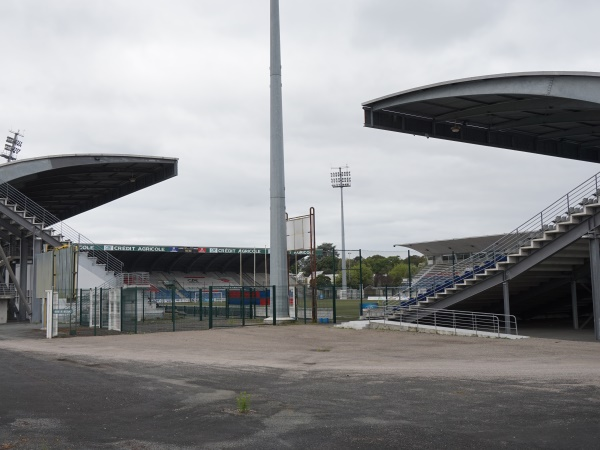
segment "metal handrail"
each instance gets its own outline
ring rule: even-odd
[[[518,253],[520,248],[530,244],[534,239],[542,237],[545,232],[558,230],[562,223],[569,222],[574,214],[583,213],[586,204],[597,203],[599,194],[600,172],[582,183],[516,228],[503,236],[485,249],[464,260],[454,264],[455,277],[446,278],[442,284],[432,286],[430,296],[434,296],[438,292],[442,292],[447,288],[452,287],[466,279],[470,279],[490,268],[496,267],[498,262],[506,260],[509,255]],[[422,299],[421,296],[414,296],[405,303],[405,305],[413,304]],[[409,289],[405,289],[402,294],[406,295]]]
[[[0,295],[4,296],[5,295],[16,295],[16,290],[14,284],[10,283],[11,284],[1,283],[0,284]]]
[[[518,329],[516,317],[511,315],[445,309],[397,307],[388,305],[376,310],[367,310],[367,320],[380,318],[385,321],[389,320],[415,324],[417,329],[421,326],[434,327],[434,329],[453,329],[456,334],[459,329],[494,334],[498,336],[505,334],[518,335]]]
[[[24,218],[31,219],[34,224],[36,219],[40,222],[43,230],[47,233],[52,235],[62,242],[68,242],[72,244],[86,244],[93,245],[93,242],[80,233],[74,230],[63,221],[40,205],[9,184],[0,180],[0,197],[8,199],[6,200],[15,205],[16,211],[14,212],[22,213]],[[86,252],[97,260],[99,264],[105,264],[106,270],[117,273],[122,273],[123,263],[112,255],[105,251],[101,250],[91,250]]]

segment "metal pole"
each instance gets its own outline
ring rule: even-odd
[[[273,317],[273,325],[276,325],[277,317],[277,303],[272,301]],[[275,285],[273,285],[272,288],[273,295],[276,295],[276,291],[277,289]]]
[[[270,5],[270,238],[271,258],[270,263],[271,271],[271,285],[275,286],[272,295],[272,310],[274,323],[276,322],[275,311],[282,317],[289,317],[289,308],[286,308],[288,288],[286,228],[285,217],[285,188],[282,101],[280,32],[279,9],[279,0],[271,0]]]
[[[209,329],[213,329],[213,310],[212,312],[213,304],[213,287],[209,285],[209,299],[208,297],[209,303]]]
[[[303,290],[303,296],[304,304],[303,302],[304,310],[304,324],[308,323],[307,322],[307,317],[306,298],[306,285],[304,285]]]
[[[362,269],[362,258],[361,249],[359,249],[359,286],[360,294],[359,292],[360,297],[359,308],[359,319],[362,315],[363,307],[363,290]]]
[[[172,315],[172,326],[174,332],[175,330],[175,287],[173,286],[171,287],[171,291]]]
[[[453,282],[453,286],[455,282],[456,273],[455,270],[455,253],[456,252],[452,251],[452,264]]]
[[[134,301],[134,306],[135,310],[134,317],[134,333],[137,334],[138,311],[138,288],[136,287],[134,291],[135,300]],[[142,300],[142,305],[143,303],[143,298]]]
[[[346,269],[345,239],[344,218],[343,190],[343,182],[340,188],[341,200],[341,229],[342,247],[341,251],[342,255],[342,264],[341,268],[342,276],[342,284],[341,289],[342,289],[340,298],[343,298],[347,288]],[[340,166],[339,170],[340,174],[340,180],[342,180],[342,169]]]
[[[412,283],[411,264],[411,254],[409,249],[408,252],[408,268],[409,288],[409,299],[412,298]]]
[[[509,284],[506,280],[503,284],[503,298],[504,306],[505,326],[505,330],[506,334],[511,334],[510,323],[510,305],[509,288]]]
[[[592,287],[593,313],[594,321],[595,339],[600,342],[600,243],[598,237],[595,235],[590,241],[589,248],[590,246],[590,263]]]
[[[335,275],[336,266],[335,253],[335,246],[332,251],[333,255],[332,259],[333,261],[333,271],[332,300],[332,306],[334,314],[335,314],[336,296]]]
[[[245,326],[245,292],[243,287],[241,287],[240,292],[240,305],[241,309],[240,312],[242,320],[242,326]]]
[[[94,288],[94,336],[98,335],[97,334],[97,315],[96,311],[97,303],[97,288]],[[91,290],[90,293],[91,295]]]
[[[577,283],[574,279],[571,283],[571,289],[572,305],[573,327],[575,330],[579,330],[578,317],[578,313],[577,290]]]

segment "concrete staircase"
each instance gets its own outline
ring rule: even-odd
[[[548,279],[552,279],[552,273],[573,271],[577,267],[583,267],[589,258],[588,244],[583,237],[592,232],[600,225],[600,178],[598,173],[516,229],[506,235],[483,252],[454,266],[457,276],[449,279],[425,293],[398,304],[398,308],[409,307],[427,307],[446,308],[512,280],[519,276],[527,273],[548,274]],[[389,311],[390,318],[394,316],[394,311]],[[528,278],[524,275],[519,280]]]

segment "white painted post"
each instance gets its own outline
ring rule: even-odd
[[[45,327],[46,331],[46,338],[51,340],[52,336],[52,330],[53,326],[52,321],[52,290],[45,290],[46,295],[44,301],[45,301],[44,322]]]

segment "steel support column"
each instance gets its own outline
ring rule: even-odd
[[[27,292],[28,268],[29,239],[26,235],[26,233],[22,233],[20,240],[20,262],[19,279],[19,283],[25,295]],[[27,319],[26,304],[28,300],[27,298],[23,298],[19,297],[19,320],[24,321]]]
[[[45,313],[41,309],[42,302],[42,298],[36,298],[37,294],[37,286],[36,267],[35,265],[36,259],[42,252],[42,240],[36,237],[36,233],[34,232],[32,239],[33,250],[32,255],[31,286],[32,310],[32,314],[31,321],[35,323],[42,322],[42,314]]]
[[[572,306],[573,328],[576,330],[580,329],[579,328],[578,319],[578,315],[577,292],[577,283],[575,280],[571,281],[571,296]]]
[[[595,339],[600,342],[600,242],[597,236],[595,235],[590,241],[590,264],[592,288],[593,309],[594,325]]]
[[[3,261],[10,278],[13,282],[20,298],[26,298],[26,296],[22,290],[20,284],[15,275],[10,265],[10,263],[1,245],[0,246],[0,257]],[[31,314],[31,311],[27,302],[25,301],[23,304],[28,314]]]
[[[505,334],[511,334],[510,319],[510,304],[509,289],[509,285],[508,281],[503,281],[503,300],[504,304],[505,326]]]

